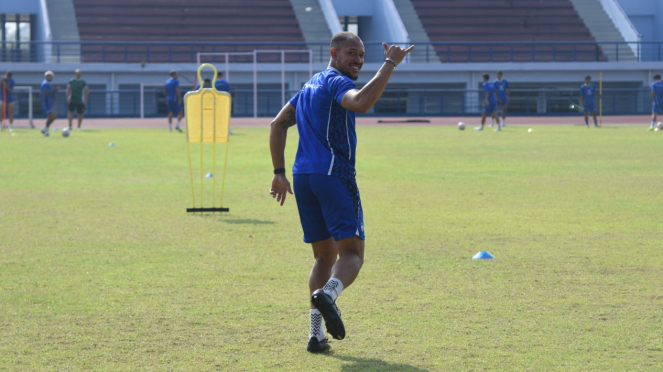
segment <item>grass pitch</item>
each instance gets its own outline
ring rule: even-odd
[[[266,128],[237,128],[231,142],[226,199],[230,214],[197,216],[184,213],[191,202],[185,136],[161,130],[91,130],[45,139],[34,129],[0,133],[0,370],[301,371],[525,371],[657,371],[663,364],[662,311],[663,174],[660,162],[663,136],[640,127],[605,127],[599,130],[574,127],[507,127],[503,133],[464,131],[446,127],[359,127],[358,180],[363,202],[367,235],[366,263],[358,279],[339,299],[348,335],[344,341],[334,341],[331,355],[310,355],[305,351],[308,329],[307,277],[313,260],[309,247],[303,243],[294,197],[281,208],[268,195],[272,171]],[[496,260],[477,262],[469,258],[482,249],[495,254]],[[290,167],[296,148],[296,131],[292,129],[286,156]]]

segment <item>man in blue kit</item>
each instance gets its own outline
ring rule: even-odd
[[[214,83],[216,90],[219,91],[230,92],[230,87],[228,82],[224,79],[223,78],[223,72],[219,71],[217,73],[217,77]]]
[[[510,96],[510,87],[509,82],[505,79],[503,79],[503,75],[502,71],[498,71],[496,75],[497,79],[493,83],[497,96],[498,101],[497,105],[498,111],[501,107],[502,117],[501,124],[504,128],[506,125],[506,114]],[[491,127],[493,126],[491,120]]]
[[[221,77],[223,77],[223,73],[221,72],[217,72],[217,77],[214,83],[214,85],[217,91],[224,92],[230,92],[230,88],[229,84],[226,80]],[[209,82],[209,86],[203,84],[204,89],[205,88],[211,88],[211,79],[208,78],[204,79],[204,84]],[[198,83],[195,88],[196,91],[200,88],[200,83]]]
[[[663,113],[663,81],[661,81],[661,74],[657,74],[653,76],[654,81],[651,86],[651,96],[653,101],[652,112],[652,120],[651,124],[650,131],[654,131],[656,123],[657,118],[657,114]]]
[[[474,129],[478,131],[482,131],[484,127],[487,115],[491,115],[491,120],[497,121],[497,127],[495,130],[496,132],[501,131],[501,127],[499,119],[497,115],[497,95],[494,84],[488,80],[490,79],[489,74],[483,74],[483,95],[484,93],[483,101],[484,105],[482,114],[481,125]]]
[[[595,86],[591,82],[591,76],[585,76],[585,83],[581,86],[580,91],[580,104],[584,111],[584,117],[587,129],[589,127],[588,120],[588,116],[589,112],[592,112],[595,127],[598,127],[596,111],[594,97],[596,94],[596,90]]]
[[[333,37],[330,44],[331,59],[327,69],[313,76],[283,108],[271,124],[270,147],[274,173],[270,193],[282,206],[288,193],[292,193],[286,174],[284,153],[288,128],[296,124],[299,134],[299,144],[293,168],[293,181],[297,205],[304,234],[304,242],[311,243],[315,260],[309,278],[311,299],[309,343],[306,349],[310,352],[323,352],[330,348],[322,324],[323,318],[328,332],[337,340],[345,338],[345,329],[335,302],[342,291],[354,282],[363,264],[364,252],[364,234],[363,213],[355,176],[356,143],[355,112],[365,113],[377,102],[384,90],[394,69],[415,46],[405,49],[384,43],[385,61],[375,76],[361,90],[357,90],[354,83],[364,63],[365,47],[359,37],[349,32],[342,32]]]
[[[12,71],[7,71],[5,75],[0,79],[0,115],[7,115],[9,121],[9,125],[8,127],[9,131],[13,131],[14,109],[14,105],[15,98],[13,90],[15,86],[15,82],[12,76]],[[3,106],[6,102],[6,107]],[[3,120],[5,117],[3,116]]]
[[[45,79],[42,83],[40,89],[41,99],[41,103],[43,111],[47,116],[47,120],[44,127],[40,132],[46,137],[50,137],[49,130],[51,124],[56,120],[57,116],[55,105],[55,94],[60,90],[60,86],[53,88],[51,82],[54,77],[54,73],[51,71],[47,71],[45,74]]]
[[[165,84],[165,93],[167,100],[168,121],[169,125],[169,129],[172,133],[172,121],[174,113],[177,112],[178,116],[176,128],[177,131],[182,132],[180,128],[180,123],[183,116],[182,99],[179,88],[178,73],[173,70],[170,74],[171,78],[168,79]]]

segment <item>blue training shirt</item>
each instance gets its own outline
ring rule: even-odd
[[[217,91],[221,91],[230,92],[230,88],[229,84],[226,80],[222,79],[217,79],[214,84]]]
[[[9,88],[13,90],[15,85],[15,82],[13,78],[9,78],[11,79],[6,80],[6,83]],[[3,94],[4,90],[2,85],[0,83],[0,100],[1,102],[4,98]],[[7,101],[10,101],[14,99],[14,94],[12,93],[8,93],[7,96]]]
[[[652,83],[652,90],[655,94],[655,98],[658,105],[663,105],[663,81],[657,81]]]
[[[230,92],[230,88],[228,82],[224,80],[220,79],[219,79],[215,81],[215,87],[217,91],[222,92]],[[201,89],[200,88],[200,83],[198,83],[194,89],[195,90]]]
[[[52,91],[53,90],[51,84],[46,80],[44,80],[41,84],[41,90],[40,88],[41,96],[41,103],[47,106],[53,104],[56,95],[52,94],[47,96],[46,93],[48,93]]]
[[[507,90],[510,89],[508,81],[505,79],[500,80],[494,80],[493,84],[498,95],[498,97],[504,101],[507,97]]]
[[[179,99],[177,96],[176,88],[179,87],[179,82],[178,80],[171,77],[166,81],[165,85],[165,89],[167,92],[167,100],[169,101],[173,101],[177,102]]]
[[[289,102],[296,110],[296,118],[299,135],[299,144],[293,168],[293,174],[324,174],[351,180],[355,180],[355,155],[357,140],[355,128],[355,112],[346,109],[341,106],[341,101],[346,92],[356,88],[352,80],[332,67],[328,67],[325,71],[315,74]]]
[[[594,84],[590,83],[589,85],[583,84],[580,89],[580,95],[583,97],[585,106],[586,105],[592,105],[595,103],[594,98],[596,91]]]
[[[482,98],[482,102],[485,101],[485,92],[489,92],[488,102],[491,104],[495,104],[497,103],[497,99],[495,96],[495,87],[493,83],[489,82],[485,82],[484,84],[483,82],[483,89],[484,95]]]

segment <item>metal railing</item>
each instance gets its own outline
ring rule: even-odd
[[[195,63],[197,53],[250,52],[257,50],[312,50],[314,63],[326,63],[329,58],[329,43],[277,42],[100,42],[84,41],[76,42],[54,41],[33,41],[31,42],[0,42],[0,62],[30,62],[71,63],[90,62],[113,63]],[[645,61],[663,61],[663,42],[542,42],[410,42],[416,45],[417,53],[412,55],[409,63],[441,63],[494,62],[598,62],[607,61],[622,62]],[[382,62],[382,45],[376,42],[365,42],[367,54],[366,62]],[[289,55],[285,57],[287,63],[308,63],[306,55]],[[263,55],[258,62],[281,63],[280,55]],[[231,62],[249,62],[238,55]],[[395,44],[405,44],[401,42],[391,42]]]
[[[366,116],[474,116],[482,113],[484,92],[480,90],[446,89],[406,89],[394,90],[388,89]],[[579,90],[521,89],[512,89],[508,109],[511,116],[549,116],[580,115],[571,108],[571,104],[579,105]],[[86,117],[141,117],[141,92],[137,89],[130,90],[91,90],[86,111]],[[602,98],[603,115],[650,115],[652,106],[650,90],[646,88],[639,89],[604,89],[601,97],[595,97],[598,110],[598,99]],[[274,117],[282,107],[282,91],[278,89],[259,89],[258,94],[258,117]],[[143,89],[143,102],[144,117],[165,117],[167,105],[162,89]],[[231,92],[233,98],[232,113],[234,117],[254,117],[253,89],[236,89]],[[21,118],[28,118],[30,94],[24,91],[16,91],[15,116]],[[68,114],[64,91],[56,93],[56,108],[58,116],[64,118]],[[45,117],[41,109],[39,90],[35,89],[32,94],[34,116],[37,121]],[[297,91],[287,90],[288,97],[293,96]],[[183,95],[187,90],[183,88]]]

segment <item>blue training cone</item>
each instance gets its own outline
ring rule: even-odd
[[[112,142],[110,143],[109,144],[110,148],[111,147],[115,146],[115,144],[116,143]]]
[[[213,174],[211,173],[209,173],[204,176],[207,178],[213,178]]]
[[[493,255],[486,251],[481,251],[472,257],[472,259],[491,259],[495,258]]]

